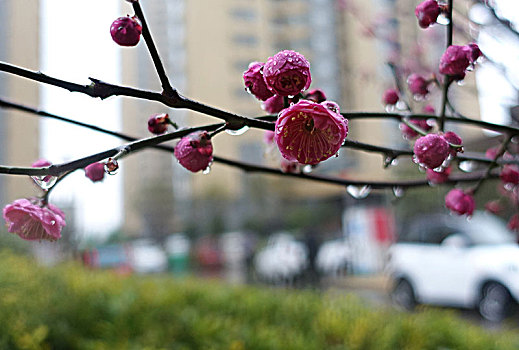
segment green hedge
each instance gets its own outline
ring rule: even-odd
[[[147,277],[137,276],[123,277],[110,272],[87,271],[74,264],[50,268],[39,267],[25,258],[2,251],[0,258],[0,349],[232,349],[377,349],[519,349],[519,335],[501,332],[489,332],[460,320],[450,313],[430,310],[412,314],[399,313],[389,309],[377,310],[363,306],[359,299],[334,293],[321,295],[306,291],[275,290],[266,288],[232,287],[216,282],[192,280],[177,280],[163,276]]]

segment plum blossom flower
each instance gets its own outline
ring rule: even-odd
[[[207,131],[196,131],[182,138],[177,144],[174,151],[174,155],[183,167],[193,172],[197,172],[206,169],[211,163],[213,159],[213,149],[210,137]]]
[[[519,231],[519,214],[514,214],[509,220],[507,224],[507,228],[512,231]]]
[[[61,237],[61,230],[66,225],[65,218],[65,214],[58,208],[50,203],[44,204],[38,199],[24,199],[16,199],[14,202],[4,207],[3,212],[3,216],[8,228],[8,232],[16,234],[24,240],[44,240],[55,241]]]
[[[113,40],[120,46],[134,46],[138,44],[142,31],[142,27],[140,22],[137,17],[131,17],[127,16],[125,17],[121,17],[115,20],[112,24],[110,28],[110,32]]]
[[[500,178],[504,184],[511,184],[515,185],[519,184],[519,167],[516,165],[511,164],[513,165],[504,165],[502,171],[501,169]]]
[[[316,164],[329,158],[338,152],[346,137],[348,132],[348,123],[346,119],[333,110],[328,108],[321,104],[306,100],[302,100],[297,103],[282,111],[277,120],[275,126],[275,140],[282,155],[286,159],[292,161],[296,161],[302,164]]]
[[[152,134],[159,135],[165,133],[167,130],[169,122],[169,115],[166,113],[161,113],[159,114],[155,114],[149,117],[148,122],[148,128],[149,132],[154,133]]]
[[[433,169],[439,167],[446,160],[450,153],[450,147],[447,141],[441,136],[437,134],[428,134],[428,135],[421,137],[415,142],[414,149],[414,153],[416,161],[420,164],[427,168]]]
[[[492,201],[488,201],[485,205],[485,210],[495,215],[497,215],[501,212],[503,211],[503,207],[500,203],[499,200],[494,200]]]
[[[391,88],[384,91],[382,99],[384,104],[384,105],[388,105],[392,106],[396,104],[397,103],[399,99],[399,95],[397,91],[397,90]]]
[[[85,176],[91,180],[93,182],[98,182],[103,180],[104,179],[105,171],[104,166],[105,168],[105,164],[100,162],[96,162],[89,165],[85,167]]]
[[[267,129],[264,133],[263,137],[263,141],[265,144],[269,144],[273,143],[274,139],[274,131],[268,130]]]
[[[252,62],[249,66],[247,71],[243,72],[243,77],[245,85],[247,91],[253,95],[258,99],[264,101],[268,99],[273,96],[273,93],[268,89],[264,79],[262,71],[265,63],[259,62]]]
[[[473,66],[476,61],[481,55],[479,48],[476,43],[472,43],[464,46],[452,45],[448,47],[440,59],[439,72],[443,74],[452,76],[456,80],[462,80],[465,76],[467,69]]]
[[[308,89],[311,83],[310,64],[302,54],[291,50],[284,50],[271,57],[269,57],[263,68],[263,74],[267,87],[274,93],[280,96],[293,96],[298,94],[302,91]]]
[[[448,209],[455,213],[459,215],[472,215],[475,208],[475,201],[472,194],[465,192],[461,189],[454,188],[448,193],[445,198],[445,204]]]
[[[418,74],[414,73],[409,76],[407,81],[410,92],[416,97],[422,98],[426,96],[429,92],[428,87],[429,82],[422,76]]]
[[[425,29],[436,22],[438,17],[441,13],[441,9],[439,5],[436,0],[426,0],[416,6],[415,11],[415,16],[417,17],[418,21],[420,27]]]

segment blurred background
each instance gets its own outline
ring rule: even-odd
[[[422,213],[443,212],[443,198],[447,189],[441,186],[408,191],[397,188],[374,192],[369,188],[344,187],[249,173],[214,163],[209,174],[192,174],[178,165],[171,154],[148,149],[121,161],[119,173],[93,185],[80,170],[68,178],[51,194],[51,201],[65,211],[68,220],[61,242],[23,244],[47,265],[73,256],[91,267],[109,268],[124,272],[169,272],[182,276],[193,273],[219,277],[238,283],[260,280],[284,285],[297,283],[299,277],[312,284],[317,275],[378,275],[384,271],[388,248],[407,221]],[[154,0],[141,3],[171,82],[184,95],[207,104],[251,117],[264,115],[259,102],[244,90],[242,75],[251,61],[263,61],[284,48],[299,51],[311,62],[312,88],[319,88],[340,105],[342,111],[385,111],[380,98],[385,89],[396,86],[388,61],[397,66],[402,84],[410,73],[437,74],[437,63],[445,47],[445,26],[437,25],[422,31],[414,18],[415,0],[248,0]],[[113,19],[133,13],[127,1],[72,2],[64,0],[28,1],[0,0],[0,19],[4,26],[0,49],[0,60],[86,85],[89,76],[113,83],[160,91],[160,85],[144,42],[133,48],[122,48],[113,43],[108,31]],[[451,102],[459,112],[470,117],[505,124],[515,123],[518,106],[517,35],[507,28],[516,28],[518,21],[515,1],[493,1],[501,22],[479,1],[456,0],[454,43],[463,45],[477,40],[487,59],[464,80],[464,86],[451,88]],[[128,98],[110,98],[104,102],[0,72],[0,92],[3,97],[57,114],[140,137],[149,137],[146,123],[150,114],[167,112],[180,127],[213,123],[212,118],[189,111],[168,109],[156,103]],[[41,157],[58,164],[122,144],[119,140],[56,121],[45,121],[16,111],[0,110],[0,164],[26,167]],[[384,156],[345,149],[336,157],[311,170],[316,173],[373,180],[424,178],[410,159],[403,158],[388,165]],[[279,167],[279,154],[263,142],[263,131],[250,129],[242,136],[220,134],[214,141],[215,155],[258,164]],[[396,120],[350,121],[349,139],[396,148],[411,147],[401,134]],[[29,178],[4,176],[0,178],[0,202],[6,204],[15,199],[39,194]],[[448,128],[460,134],[468,151],[484,151],[497,143],[495,135],[474,128],[448,124]],[[410,100],[413,110],[419,114],[428,102],[439,110],[440,90],[434,87],[427,101]],[[494,194],[496,183],[489,180],[476,200],[480,208]],[[478,170],[476,164],[460,164],[464,172]],[[22,244],[2,234],[5,245]]]

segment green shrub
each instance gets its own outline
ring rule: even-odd
[[[176,280],[167,276],[121,276],[111,272],[90,271],[74,264],[68,264],[52,268],[39,267],[28,259],[2,251],[0,260],[0,349],[228,349],[232,350],[259,349],[377,349],[519,349],[519,335],[503,332],[489,332],[460,320],[454,314],[437,310],[426,310],[412,314],[399,313],[390,309],[376,309],[366,306],[357,298],[336,293],[320,294],[314,292],[250,287],[231,287],[214,281]]]

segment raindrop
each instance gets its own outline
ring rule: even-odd
[[[55,220],[51,220],[50,224],[53,225],[57,224],[56,223],[56,221]]]
[[[367,185],[360,187],[352,185],[350,185],[346,187],[347,191],[353,198],[358,199],[363,199],[367,197],[370,193],[371,191],[371,187]]]
[[[34,182],[43,190],[46,191],[52,187],[56,182],[58,178],[58,177],[53,176],[49,175],[45,175],[41,176],[33,176],[31,177]]]
[[[404,101],[399,100],[396,104],[396,108],[399,110],[406,110],[407,108],[407,107]]]
[[[460,80],[458,80],[457,83],[458,86],[464,86],[465,85],[465,81],[462,79]]]
[[[505,183],[503,187],[505,188],[505,190],[509,191],[513,191],[515,187],[516,186],[512,183]]]
[[[302,172],[306,174],[308,174],[312,172],[313,171],[313,167],[310,165],[306,165],[302,167]]]
[[[387,155],[384,159],[383,162],[383,166],[384,168],[388,168],[391,164],[391,166],[395,166],[398,165],[398,160],[396,157]]]
[[[473,161],[467,160],[459,162],[458,167],[461,171],[466,172],[472,172],[477,169],[477,163]]]
[[[117,160],[113,159],[114,158],[109,158],[107,162],[104,165],[104,172],[110,175],[114,175],[118,173],[119,167]]]
[[[443,25],[447,25],[451,22],[450,21],[444,14],[440,14],[438,17],[436,22],[439,24]]]
[[[394,186],[392,189],[393,193],[396,198],[400,198],[404,196],[405,192],[404,188],[403,188],[399,186]]]
[[[206,175],[210,173],[211,171],[211,162],[202,172],[202,174]]]
[[[249,128],[248,126],[245,126],[241,128],[236,130],[231,130],[227,129],[224,131],[230,135],[234,136],[238,136],[244,134],[247,130],[248,132]]]
[[[386,106],[385,104],[385,110],[388,114],[389,113],[395,112],[395,105],[391,105],[387,104]]]

